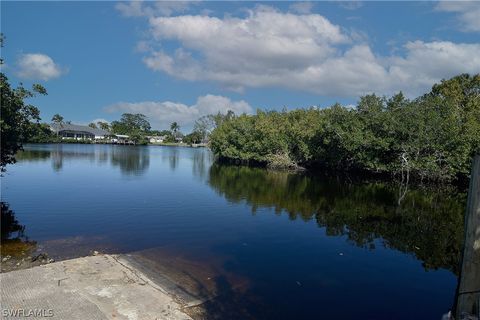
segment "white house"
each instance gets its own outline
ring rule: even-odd
[[[148,137],[150,143],[163,143],[165,141],[166,137],[167,136],[147,136],[147,139]]]
[[[114,134],[116,135],[112,135],[112,137],[111,142],[114,143],[122,143],[122,144],[126,143],[130,143],[129,138],[129,136],[128,135]]]
[[[100,129],[96,128],[92,128],[88,126],[79,125],[64,123],[66,124],[59,124],[55,123],[50,125],[51,130],[64,139],[74,139],[81,140],[85,139],[90,140],[95,140],[104,139],[109,136],[111,136],[111,133],[105,130]]]

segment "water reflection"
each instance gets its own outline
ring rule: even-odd
[[[141,146],[91,145],[78,145],[53,144],[49,145],[35,145],[32,149],[28,144],[23,151],[17,153],[17,160],[20,162],[34,162],[51,160],[52,167],[54,171],[58,172],[62,171],[65,163],[69,161],[86,160],[99,165],[109,163],[114,167],[119,167],[122,174],[139,176],[144,174],[148,170],[150,163],[149,149]]]
[[[209,172],[210,166],[212,164],[213,160],[213,156],[211,152],[204,148],[203,148],[196,150],[193,155],[192,172],[193,176],[200,178],[202,180],[207,177]]]
[[[2,242],[8,239],[17,239],[24,238],[24,234],[25,226],[21,225],[16,218],[14,213],[9,206],[7,202],[0,202],[1,210],[1,238]]]
[[[210,170],[209,185],[230,201],[236,203],[244,201],[250,206],[253,213],[260,207],[274,208],[276,214],[286,213],[292,219],[315,220],[319,227],[325,228],[327,235],[337,236],[342,235],[355,245],[371,249],[375,249],[375,240],[380,239],[386,247],[415,255],[421,261],[426,269],[446,268],[457,274],[463,233],[463,217],[466,195],[451,188],[440,190],[411,189],[401,195],[404,199],[398,204],[399,186],[380,182],[364,184],[347,183],[337,180],[283,172],[276,172],[255,168],[229,166],[213,164]]]
[[[1,210],[1,246],[0,255],[2,258],[2,271],[8,270],[12,266],[8,266],[11,261],[5,262],[12,257],[16,258],[20,258],[30,255],[36,248],[36,241],[30,241],[25,234],[25,226],[19,223],[14,212],[10,207],[8,203],[2,201],[0,202]],[[15,259],[14,263],[17,263]]]
[[[118,166],[123,174],[128,175],[136,175],[138,176],[144,174],[147,170],[150,164],[149,148],[144,147],[140,147],[130,146],[124,147],[120,146],[120,148],[113,148],[110,154],[110,161],[113,166]]]
[[[162,161],[167,162],[168,162],[169,166],[172,171],[175,171],[179,163],[179,151],[176,147],[172,147],[172,148],[165,149],[166,153],[162,153]]]

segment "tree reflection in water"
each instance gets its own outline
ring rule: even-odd
[[[76,160],[80,159],[100,164],[110,161],[111,165],[119,167],[122,174],[139,176],[144,174],[149,167],[150,161],[149,148],[142,146],[127,146],[105,145],[81,145],[69,144],[65,145],[59,144],[54,145],[46,145],[45,150],[33,149],[27,148],[16,155],[19,162],[36,162],[40,160],[51,160],[53,171],[60,172],[63,168],[64,162],[72,159]]]
[[[128,175],[134,175],[139,176],[144,174],[149,167],[150,163],[149,149],[147,147],[139,146],[113,146],[110,154],[111,158],[110,158],[112,166],[118,166],[123,174]]]
[[[210,166],[213,161],[213,155],[208,149],[204,148],[199,148],[193,154],[192,172],[193,176],[197,177],[202,180],[207,178],[208,176]]]
[[[466,193],[458,192],[453,186],[442,189],[416,188],[408,190],[399,205],[399,185],[384,182],[362,183],[346,182],[342,180],[301,174],[265,170],[258,168],[242,167],[213,164],[210,170],[209,185],[228,200],[235,203],[244,201],[251,206],[253,214],[260,207],[269,207],[275,209],[276,214],[286,213],[292,221],[299,218],[308,221],[314,219],[319,227],[325,228],[327,235],[336,236],[345,235],[349,241],[358,246],[374,249],[376,239],[381,240],[386,247],[412,254],[422,261],[425,269],[445,268],[457,274],[463,233],[463,218],[466,199]]]
[[[25,226],[21,225],[16,218],[13,210],[11,210],[9,204],[4,201],[0,202],[1,210],[1,248],[0,252],[2,257],[9,256],[25,256],[31,253],[36,248],[36,242],[30,240],[25,235]]]
[[[171,170],[171,171],[175,171],[179,163],[180,158],[179,157],[179,152],[177,148],[178,147],[167,147],[164,149],[164,153],[162,153],[162,161],[168,161],[169,166]]]

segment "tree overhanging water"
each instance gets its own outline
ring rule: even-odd
[[[275,168],[319,167],[336,171],[356,171],[432,180],[450,181],[468,178],[472,156],[480,146],[480,76],[463,74],[442,82],[433,86],[431,91],[413,100],[406,99],[401,92],[389,98],[369,95],[360,98],[357,108],[348,108],[338,104],[326,109],[313,108],[279,112],[273,111],[267,112],[258,110],[256,115],[243,115],[226,120],[212,132],[210,139],[211,149],[218,158],[240,163],[258,164]]]

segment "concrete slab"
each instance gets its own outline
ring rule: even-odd
[[[173,319],[192,319],[182,311],[182,305],[176,298],[152,281],[144,274],[120,256],[114,255],[98,255],[57,262],[29,269],[0,274],[1,288],[1,319],[63,319],[67,320],[124,319],[132,320]]]

